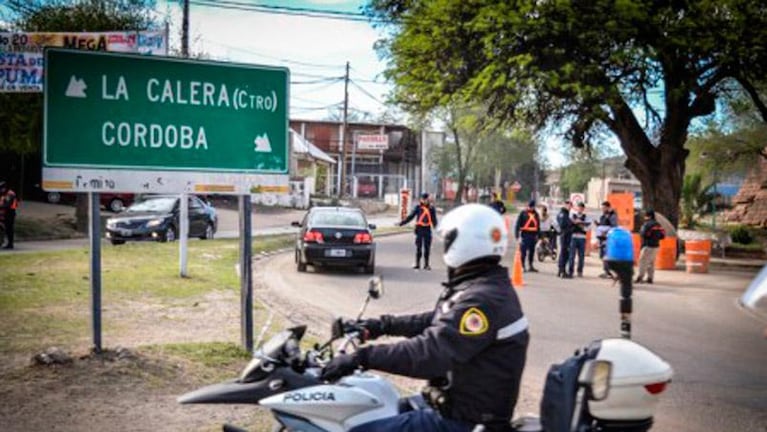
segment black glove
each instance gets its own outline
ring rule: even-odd
[[[364,366],[365,350],[361,349],[352,354],[338,354],[324,367],[321,376],[321,378],[326,381],[335,381],[352,373],[361,366]]]
[[[365,319],[357,322],[357,326],[362,329],[362,336],[364,341],[370,340],[374,340],[386,334],[385,328],[384,321],[377,319]]]

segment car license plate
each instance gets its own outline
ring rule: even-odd
[[[131,236],[132,234],[132,230],[126,229],[121,229],[117,231],[123,236]]]
[[[345,257],[346,255],[346,250],[344,249],[330,249],[326,251],[326,255],[332,257]]]

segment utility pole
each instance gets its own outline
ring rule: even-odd
[[[182,38],[181,54],[183,58],[189,58],[189,0],[183,0],[182,30],[181,40]]]
[[[339,197],[344,197],[347,193],[346,186],[348,181],[347,178],[346,167],[347,151],[347,147],[348,111],[348,89],[349,79],[350,63],[346,61],[344,93],[343,123],[341,140],[342,150],[342,158],[341,162],[342,166],[341,175],[341,189],[339,192]]]

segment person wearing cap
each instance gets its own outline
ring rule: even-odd
[[[497,211],[501,215],[505,214],[507,210],[502,200],[501,201],[500,193],[494,193],[493,195],[493,199],[489,204],[489,206]]]
[[[644,278],[647,274],[646,282],[652,285],[654,276],[654,265],[661,239],[665,238],[665,232],[661,225],[656,221],[654,209],[647,209],[644,215],[644,223],[640,230],[641,248],[638,269],[638,274],[635,283],[641,283],[645,281]]]
[[[536,200],[530,200],[527,208],[523,210],[518,217],[515,227],[515,238],[520,246],[521,256],[523,271],[538,272],[538,270],[533,266],[535,246],[540,233],[540,217],[535,208],[536,204]],[[529,265],[525,267],[526,256],[528,259]]]
[[[582,277],[583,273],[586,241],[586,234],[592,221],[585,213],[585,204],[579,201],[576,205],[576,210],[571,216],[571,221],[573,225],[569,256],[567,278],[573,278],[575,267],[575,262],[576,254],[578,259],[577,272],[577,277]]]
[[[4,223],[7,240],[7,245],[2,248],[7,249],[14,249],[14,229],[16,213],[18,206],[18,200],[14,191],[10,189],[5,181],[0,181],[0,221]]]
[[[415,218],[416,221],[415,230],[416,259],[413,268],[417,270],[420,269],[421,256],[424,260],[424,270],[431,270],[430,263],[430,249],[432,237],[432,229],[436,227],[437,223],[437,217],[435,208],[430,202],[428,193],[422,193],[419,202],[405,219],[399,222],[398,225],[403,226]]]
[[[608,268],[608,264],[604,259],[606,248],[606,244],[607,234],[611,228],[618,226],[618,216],[614,209],[613,210],[609,201],[604,201],[602,204],[602,214],[597,224],[597,238],[599,242],[599,256],[603,261],[603,273],[598,276],[601,278],[612,278],[612,274]]]
[[[567,279],[568,275],[566,268],[569,261],[570,253],[570,245],[572,240],[573,228],[573,224],[571,220],[572,204],[568,199],[561,208],[556,218],[556,223],[558,227],[560,249],[558,259],[558,277]]]

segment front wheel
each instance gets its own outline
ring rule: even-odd
[[[163,233],[160,238],[161,243],[162,242],[172,242],[176,240],[176,234],[175,230],[173,226],[169,226]]]
[[[114,213],[118,213],[122,211],[124,208],[124,203],[121,199],[117,198],[114,199],[113,199],[108,203],[108,207],[110,211]]]
[[[199,238],[202,240],[212,240],[214,237],[214,229],[212,223],[208,223],[205,230],[204,234]]]

